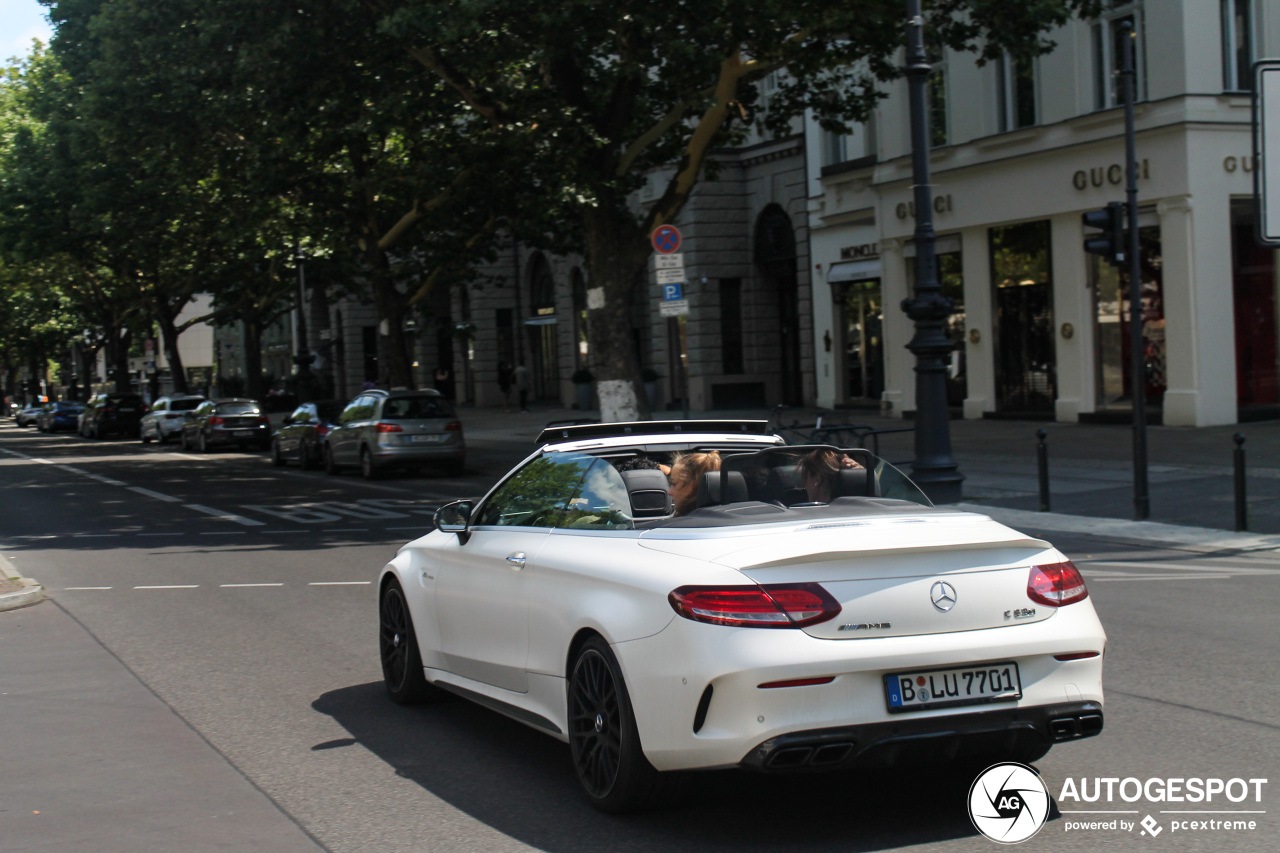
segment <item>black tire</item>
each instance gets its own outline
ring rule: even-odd
[[[396,703],[406,705],[419,704],[435,696],[439,690],[426,682],[422,661],[406,599],[398,582],[392,579],[385,586],[380,597],[379,612],[379,650],[385,686],[390,697]]]
[[[378,478],[379,472],[373,461],[372,454],[367,447],[361,447],[360,468],[362,476],[367,480],[373,480]]]
[[[285,464],[285,460],[281,454],[278,441],[272,441],[270,445],[272,464],[277,467],[283,467]]]
[[[207,439],[203,431],[202,431],[197,434],[196,449],[200,454],[208,453],[208,446]]]
[[[334,458],[333,452],[331,448],[326,448],[324,460],[324,469],[326,474],[331,475],[337,475],[340,469]]]
[[[156,439],[159,445],[167,445],[170,440],[169,434],[160,429],[157,429],[157,435]]]
[[[146,445],[150,444],[153,439],[144,432],[140,430],[139,436],[142,444]]]
[[[187,431],[185,429],[181,431],[180,444],[182,451],[189,451],[189,443]]]
[[[314,447],[310,447],[300,441],[298,459],[301,470],[313,470],[321,464],[320,454]]]
[[[652,806],[661,800],[674,777],[658,772],[644,756],[627,690],[614,654],[602,638],[595,636],[586,641],[575,656],[568,678],[568,732],[575,772],[581,789],[590,805],[601,811],[612,813],[634,812]]]
[[[96,440],[103,440],[105,436],[105,432],[100,424],[95,424],[92,431],[93,433],[92,437]]]

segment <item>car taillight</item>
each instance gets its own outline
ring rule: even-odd
[[[259,416],[255,422],[260,425],[269,425],[270,422],[268,417],[264,416]]]
[[[322,437],[326,436],[329,431],[329,426],[321,424],[316,426],[316,432],[318,436]]]
[[[380,422],[377,423],[375,428],[377,433],[395,433],[404,431],[399,424]]]
[[[445,427],[445,431],[462,431],[462,424],[458,421],[448,423]]]
[[[1062,563],[1031,567],[1028,581],[1027,592],[1029,598],[1037,603],[1052,607],[1062,606],[1084,600],[1089,595],[1080,571],[1069,561]]]
[[[212,426],[222,425],[226,423],[224,418],[215,416],[209,419],[209,424]]]
[[[819,623],[833,618],[840,613],[841,607],[821,586],[814,583],[722,587],[698,586],[682,586],[669,594],[669,603],[680,616],[696,621],[737,627],[792,628]]]

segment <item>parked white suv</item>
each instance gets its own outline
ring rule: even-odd
[[[163,444],[180,433],[188,413],[192,411],[205,401],[203,397],[195,395],[182,395],[170,397],[162,397],[156,400],[141,420],[140,429],[141,443],[148,444],[154,439]]]

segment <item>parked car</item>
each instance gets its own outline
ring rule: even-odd
[[[333,475],[345,466],[359,466],[364,477],[371,479],[391,468],[417,468],[427,465],[441,465],[451,476],[463,472],[466,450],[462,424],[450,402],[436,390],[412,391],[369,390],[345,405],[337,424],[328,434],[325,458],[326,471]]]
[[[81,436],[102,439],[114,433],[137,436],[139,431],[139,424],[146,407],[142,397],[136,394],[111,392],[95,394],[87,402],[78,422],[78,430]]]
[[[283,425],[272,435],[272,460],[275,465],[282,466],[288,461],[297,461],[303,469],[315,468],[323,463],[328,433],[337,423],[344,406],[338,399],[303,403],[283,419]]]
[[[203,401],[183,422],[181,437],[182,448],[206,452],[213,448],[231,445],[267,450],[271,444],[271,429],[269,421],[257,400],[243,398],[226,398]]]
[[[1053,746],[1099,734],[1103,726],[1102,658],[1107,641],[1081,574],[1060,550],[979,514],[935,507],[905,475],[864,449],[787,445],[762,422],[675,421],[559,427],[543,431],[538,449],[479,499],[452,502],[437,510],[434,530],[403,547],[379,574],[379,649],[386,688],[394,701],[410,704],[452,691],[567,742],[580,788],[593,806],[611,812],[645,807],[668,786],[666,772],[738,765],[773,774],[920,763],[930,768],[1037,760]],[[674,453],[719,451],[723,466],[696,478],[696,506],[674,515],[663,491],[668,478],[653,466]],[[809,462],[842,454],[825,486],[813,481]]]
[[[35,425],[37,418],[44,408],[45,403],[37,403],[20,407],[15,416],[16,426],[25,427]]]
[[[181,432],[183,425],[188,413],[194,411],[206,398],[196,395],[181,395],[169,397],[161,397],[155,401],[140,421],[140,437],[143,444],[156,440],[163,444]]]
[[[36,426],[39,431],[48,433],[64,430],[77,430],[79,417],[85,407],[84,403],[76,401],[59,401],[46,404],[36,419]]]

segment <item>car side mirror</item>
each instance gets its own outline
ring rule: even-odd
[[[461,544],[465,544],[470,535],[469,528],[471,513],[475,502],[471,500],[460,500],[441,506],[434,515],[434,523],[437,530],[448,533],[457,533]]]

